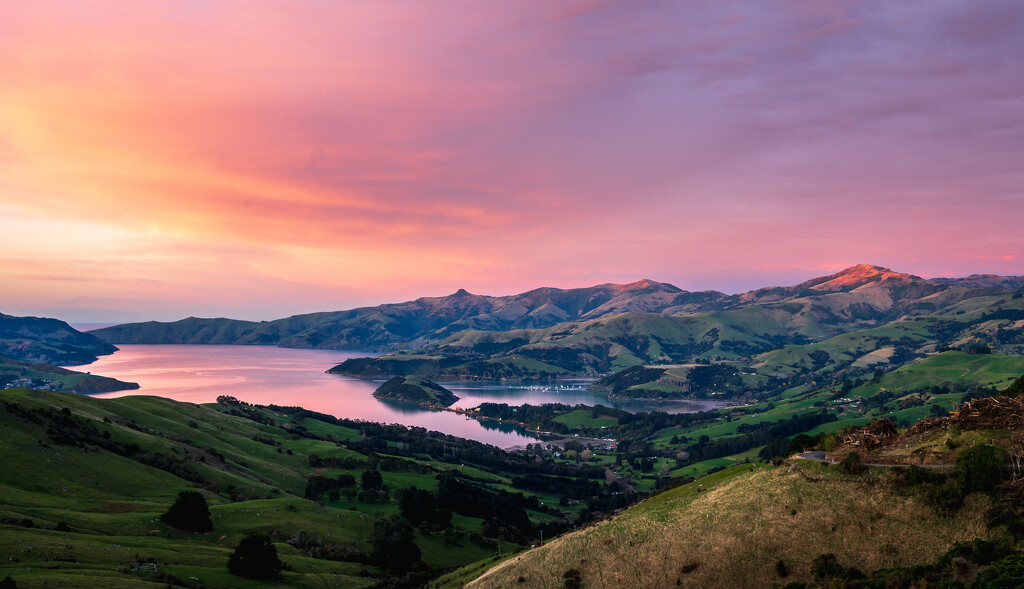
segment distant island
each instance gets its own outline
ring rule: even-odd
[[[404,377],[395,377],[382,384],[372,395],[379,399],[390,400],[416,404],[434,408],[441,408],[450,406],[460,398],[447,389],[431,381],[416,376],[406,376]]]

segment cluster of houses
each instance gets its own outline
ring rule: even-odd
[[[56,383],[48,380],[20,377],[3,384],[3,389],[25,388],[37,390],[44,390],[57,391],[61,387],[60,383]]]

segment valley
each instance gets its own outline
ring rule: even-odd
[[[1018,426],[978,426],[957,416],[1000,394],[1018,395],[1024,364],[1020,351],[1024,309],[1016,281],[933,282],[873,267],[861,266],[800,285],[701,298],[700,308],[681,306],[680,293],[649,281],[618,290],[620,296],[590,319],[502,331],[461,330],[461,319],[403,344],[425,346],[376,356],[322,349],[321,368],[306,358],[291,369],[271,346],[180,346],[180,353],[207,359],[238,357],[227,364],[259,370],[260,359],[283,370],[271,390],[240,384],[237,375],[191,361],[195,374],[214,378],[193,403],[107,393],[98,397],[18,388],[0,392],[5,409],[0,439],[10,463],[0,504],[9,571],[20,587],[161,584],[181,586],[249,586],[224,568],[229,553],[248,533],[265,533],[285,564],[279,579],[288,586],[400,587],[423,584],[487,586],[700,586],[725,580],[738,586],[873,579],[889,569],[908,579],[949,575],[951,554],[970,562],[976,575],[1015,555],[1016,514],[997,521],[989,515],[1012,489],[990,485],[975,493],[961,470],[975,447],[1014,457],[1020,446]],[[197,489],[209,504],[214,531],[196,536],[167,527],[159,520],[181,490]],[[359,383],[357,395],[367,401],[416,408],[403,425],[354,418],[334,397],[341,382]],[[430,430],[428,424],[452,418],[486,429],[523,432],[507,450]],[[557,391],[580,376],[606,402],[523,402],[510,384]],[[882,467],[844,466],[855,455],[864,462],[953,466],[927,476]],[[899,446],[855,446],[878,430]],[[170,347],[121,343],[144,359]],[[168,363],[163,378],[187,391],[193,386]],[[837,465],[800,460],[794,456],[809,451],[825,452]],[[685,402],[710,404],[693,413],[664,409]],[[333,369],[331,354],[349,354]],[[975,545],[999,554],[988,561]],[[913,551],[895,542],[914,537]],[[239,327],[218,323],[222,335]]]

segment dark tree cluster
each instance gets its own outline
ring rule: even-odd
[[[451,525],[452,511],[445,509],[438,509],[435,495],[429,491],[412,487],[400,489],[395,493],[396,500],[399,505],[402,516],[408,520],[415,528],[425,523],[432,523],[442,529],[447,528]]]
[[[582,476],[575,478],[532,475],[523,477],[513,477],[512,486],[518,488],[543,494],[556,495],[577,499],[584,499],[602,494],[602,484],[594,480]],[[605,477],[602,469],[600,474],[601,480]]]
[[[262,534],[250,534],[241,540],[235,550],[229,557],[227,565],[229,572],[236,576],[256,580],[271,580],[278,579],[283,566],[276,549],[269,536]]]
[[[683,463],[689,463],[727,456],[772,443],[776,438],[784,438],[806,431],[824,423],[832,422],[838,419],[834,413],[824,412],[793,415],[791,418],[775,422],[772,426],[742,435],[728,438],[721,438],[713,440],[705,440],[705,435],[694,445],[688,446],[687,450],[691,457]]]
[[[370,558],[371,563],[389,571],[401,573],[416,568],[420,565],[421,551],[414,541],[415,537],[413,529],[409,524],[394,515],[389,517],[376,521],[370,540],[371,549]]]
[[[182,530],[197,533],[205,533],[211,531],[213,527],[211,516],[206,500],[199,491],[183,491],[178,494],[176,501],[166,513],[161,516],[162,521],[169,526]]]
[[[350,489],[356,487],[356,480],[351,474],[343,473],[336,477],[314,476],[308,478],[304,496],[308,499],[320,500],[325,493],[329,494],[344,489]]]
[[[517,504],[515,494],[491,491],[462,481],[448,473],[439,476],[436,506],[442,509],[447,509],[466,516],[497,520],[513,530],[516,536],[521,538],[523,543],[527,539],[533,537],[533,527],[523,506]],[[526,501],[525,497],[519,494],[519,501]]]
[[[367,468],[367,462],[352,457],[336,458],[322,458],[315,454],[310,454],[307,459],[310,467],[315,468],[328,468],[332,467],[344,470],[355,470]]]

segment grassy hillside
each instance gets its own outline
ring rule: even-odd
[[[563,376],[597,376],[643,365],[658,367],[709,361],[731,363],[741,372],[750,373],[740,387],[748,391],[776,389],[793,377],[828,378],[890,370],[944,348],[983,349],[1010,354],[1024,353],[1024,300],[1007,291],[994,296],[991,289],[974,290],[951,286],[939,292],[912,282],[905,287],[911,291],[920,287],[923,298],[907,307],[893,307],[894,289],[864,291],[861,287],[849,292],[810,295],[777,302],[758,302],[737,308],[677,316],[648,313],[625,313],[582,322],[565,322],[547,328],[506,331],[464,330],[427,347],[380,357],[349,360],[331,371],[364,377],[411,375],[453,380],[541,379]],[[648,396],[685,396],[687,392],[666,382],[651,386]],[[867,313],[858,298],[869,297],[881,308],[900,311]]]
[[[903,474],[892,470],[872,469],[860,476],[843,475],[837,468],[804,461],[791,461],[778,468],[759,466],[737,466],[663,493],[629,509],[614,518],[557,539],[499,564],[467,587],[564,587],[568,571],[576,571],[583,587],[766,587],[793,581],[813,581],[812,562],[822,554],[833,553],[844,568],[855,567],[863,572],[932,562],[957,542],[995,537],[982,516],[989,499],[976,494],[952,517],[939,513],[919,491],[900,492],[896,487]],[[784,562],[786,576],[779,575],[778,561]]]
[[[543,534],[551,538],[597,512],[607,512],[636,498],[604,480],[604,469],[528,453],[508,454],[489,446],[415,428],[342,420],[296,408],[251,406],[226,396],[208,407],[143,396],[104,400],[48,391],[0,390],[0,452],[4,457],[0,487],[0,578],[8,574],[22,587],[167,586],[251,587],[253,583],[227,573],[227,557],[246,533],[268,533],[287,568],[281,573],[284,586],[366,586],[381,582],[417,585],[445,571],[501,552],[507,553]],[[209,502],[214,529],[208,534],[189,534],[168,527],[160,520],[181,490],[198,489]],[[405,529],[421,556],[382,560],[375,539],[386,530]]]
[[[884,389],[892,391],[908,391],[948,386],[952,384],[976,384],[982,386],[1003,389],[1024,373],[1024,356],[1010,356],[995,354],[969,354],[957,351],[947,351],[910,363],[884,375],[878,382],[866,384],[853,390],[855,396],[869,396],[877,393]]]
[[[356,514],[340,512],[329,515],[301,498],[305,466],[301,455],[278,455],[273,447],[252,440],[264,432],[261,426],[210,409],[148,397],[131,397],[100,402],[86,397],[44,392],[4,391],[0,396],[8,404],[0,415],[4,468],[0,473],[0,552],[9,557],[0,566],[0,575],[10,574],[22,588],[47,584],[68,587],[164,586],[169,583],[238,587],[252,586],[247,581],[230,576],[224,566],[229,553],[247,531],[276,530],[281,541],[276,545],[293,570],[284,574],[285,581],[296,586],[317,586],[328,572],[357,587],[371,584],[360,567],[350,563],[312,560],[283,541],[301,530],[313,533],[341,532],[348,541],[358,541],[369,525]],[[169,529],[158,520],[180,491],[191,487],[204,480],[214,520],[213,533],[197,536]],[[108,446],[138,444],[140,449],[134,457],[123,456],[81,440],[81,433],[91,431],[87,423],[110,435],[98,437]],[[154,558],[158,573],[131,572],[132,566]],[[51,432],[62,431],[79,442],[58,444]],[[237,502],[208,489],[231,489]]]
[[[272,344],[277,343],[273,327],[256,322],[221,318],[211,319],[190,317],[176,322],[160,322],[154,321],[113,326],[95,330],[89,332],[106,341],[135,344]]]
[[[86,394],[139,389],[139,384],[120,381],[116,379],[74,371],[46,364],[23,362],[0,357],[0,387],[11,388],[26,388],[45,389]]]
[[[688,361],[694,358],[717,357],[739,357],[740,352],[767,351],[790,336],[784,328],[751,311],[744,310],[724,317],[716,315],[685,317],[668,317],[646,313],[627,313],[580,323],[566,323],[543,329],[502,332],[463,331],[427,348],[375,358],[349,360],[331,371],[358,376],[409,374],[442,379],[478,379],[533,378],[563,375],[592,375],[611,372],[646,363]]]

